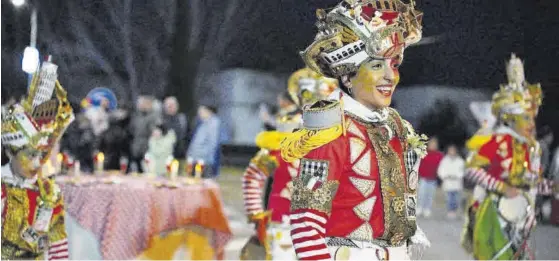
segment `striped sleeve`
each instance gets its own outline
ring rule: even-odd
[[[48,251],[48,260],[69,260],[68,242],[66,238],[63,239],[58,241],[51,244]]]
[[[244,200],[245,211],[247,215],[253,215],[264,211],[263,206],[263,202],[262,198],[263,188],[265,184],[267,177],[252,161],[243,174],[242,179],[243,200]]]
[[[481,168],[467,168],[465,178],[480,186],[487,190],[503,194],[506,188],[506,184],[500,180],[495,177],[491,176],[485,169]]]
[[[290,214],[291,232],[291,236],[294,248],[298,259],[301,260],[329,260],[331,257],[326,244],[325,237],[325,226],[328,218],[327,214],[319,211],[308,209],[302,209],[294,211]]]

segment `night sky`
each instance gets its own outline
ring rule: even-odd
[[[401,86],[428,84],[474,88],[497,89],[499,84],[505,82],[505,62],[513,51],[524,60],[527,81],[541,83],[546,96],[543,118],[549,118],[559,112],[559,105],[553,101],[559,100],[559,70],[556,65],[559,58],[559,0],[512,0],[508,1],[484,0],[451,1],[447,0],[418,0],[417,7],[424,12],[423,25],[423,36],[442,35],[442,39],[436,43],[409,48],[405,54],[405,59],[401,69]],[[160,43],[161,48],[173,49],[172,53],[163,52],[171,57],[170,84],[176,85],[168,88],[168,92],[182,84],[172,72],[180,71],[187,78],[193,78],[203,67],[196,67],[198,60],[203,58],[209,61],[219,70],[238,67],[251,68],[267,72],[289,73],[304,65],[297,54],[311,42],[316,31],[314,26],[316,8],[326,8],[334,6],[339,1],[295,0],[247,0],[239,1],[189,0],[187,5],[178,1],[175,23],[175,39]],[[26,80],[18,57],[29,41],[29,10],[24,8],[16,11],[8,0],[2,0],[2,92],[21,88]],[[86,11],[105,22],[107,14],[96,5],[104,1],[75,1],[78,5],[69,11],[66,1],[54,0],[39,6],[39,21],[59,29],[58,37],[78,41],[75,36],[63,33],[68,25],[65,12],[73,12],[74,18]],[[141,28],[151,23],[153,2],[145,1],[133,1],[134,26]],[[196,24],[190,16],[189,9],[195,7],[203,11],[204,18]],[[50,52],[50,43],[46,42],[39,31],[40,53]],[[201,30],[195,42],[190,41],[190,47],[186,48],[179,46],[189,42],[193,30]],[[111,49],[103,39],[97,39],[96,44],[100,51]],[[151,34],[139,35],[138,40],[145,40]],[[83,75],[100,74],[94,70]],[[123,73],[119,66],[115,66],[117,73]],[[191,62],[182,62],[183,58]],[[182,67],[198,69],[189,70]]]

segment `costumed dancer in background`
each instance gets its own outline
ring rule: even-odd
[[[64,222],[63,198],[58,187],[53,180],[47,177],[43,167],[48,161],[49,156],[67,127],[72,121],[74,116],[65,91],[57,80],[57,66],[49,61],[45,61],[33,79],[29,89],[29,95],[23,104],[17,104],[11,107],[8,113],[2,120],[2,144],[8,148],[10,156],[10,163],[3,166],[1,171],[2,187],[2,236],[1,253],[2,259],[68,259],[68,245]],[[56,98],[51,99],[53,92]]]
[[[537,194],[549,195],[558,190],[553,181],[542,179],[540,164],[541,151],[535,136],[535,118],[542,100],[540,84],[526,84],[522,62],[513,55],[507,67],[508,84],[502,86],[492,97],[492,112],[497,119],[496,125],[489,136],[485,135],[485,142],[474,142],[481,145],[474,148],[467,162],[466,177],[476,184],[472,201],[467,212],[467,217],[462,240],[462,246],[478,260],[498,259],[503,260],[515,260],[533,257],[528,245],[530,234],[536,223],[534,208],[534,199]]]
[[[303,260],[401,260],[410,259],[408,252],[411,246],[428,246],[429,242],[416,223],[416,202],[419,160],[426,154],[426,136],[416,134],[411,124],[401,118],[397,111],[388,107],[399,80],[398,67],[402,61],[404,48],[419,41],[421,37],[421,12],[415,9],[413,0],[409,5],[396,0],[392,1],[344,1],[327,13],[323,10],[317,10],[319,32],[314,42],[301,54],[308,67],[326,76],[340,79],[340,91],[336,91],[330,96],[331,100],[318,102],[303,111],[304,128],[288,136],[282,143],[282,156],[288,163],[300,159],[299,174],[293,181],[290,219],[291,223],[291,236],[298,259]]]
[[[245,210],[250,222],[256,223],[258,237],[252,237],[240,253],[243,260],[256,259],[290,260],[296,258],[289,235],[289,212],[291,196],[292,178],[296,176],[298,171],[298,162],[288,163],[283,160],[280,155],[280,142],[295,129],[301,127],[301,113],[279,117],[276,121],[276,131],[265,131],[259,134],[256,139],[256,144],[261,149],[251,162],[243,176],[243,192],[245,204]],[[288,93],[291,99],[299,108],[325,98],[337,87],[337,80],[324,77],[307,68],[299,70],[292,74],[288,81]]]

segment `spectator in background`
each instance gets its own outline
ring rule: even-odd
[[[187,157],[191,158],[196,161],[203,160],[205,164],[203,177],[210,177],[215,175],[215,170],[217,161],[216,160],[217,151],[219,150],[221,122],[217,116],[217,109],[211,106],[205,105],[201,105],[198,109],[198,115],[200,122],[196,130],[195,131],[187,152]]]
[[[448,218],[452,219],[456,218],[459,208],[461,200],[463,188],[463,179],[465,172],[465,161],[458,153],[458,151],[455,145],[450,145],[447,149],[447,153],[441,161],[437,172],[439,177],[442,181],[442,188],[445,192],[447,197],[447,214]]]
[[[153,98],[145,96],[140,96],[137,101],[137,107],[135,112],[131,119],[130,126],[130,132],[133,138],[130,145],[130,150],[131,156],[129,162],[129,170],[133,172],[139,170],[143,172],[142,166],[142,162],[146,152],[147,152],[148,148],[149,139],[152,134],[152,132],[155,127],[161,120],[157,114],[153,109]]]
[[[120,162],[121,158],[129,158],[129,143],[132,137],[128,127],[130,124],[130,119],[129,110],[122,108],[114,111],[110,114],[109,121],[109,128],[103,133],[99,139],[98,151],[105,153],[105,169],[115,170],[120,168]]]
[[[429,140],[427,147],[427,154],[421,161],[419,168],[419,177],[418,205],[417,216],[423,215],[430,218],[432,205],[437,186],[437,171],[440,163],[444,156],[444,154],[438,150],[438,139],[434,137]]]
[[[149,147],[147,153],[153,161],[155,174],[159,176],[165,176],[167,171],[166,168],[167,161],[173,156],[173,150],[175,146],[176,140],[176,136],[174,130],[171,128],[169,128],[163,124],[158,124],[154,129],[150,138],[149,139]]]
[[[541,167],[543,175],[545,178],[549,178],[549,174],[550,174],[548,170],[550,165],[550,161],[552,156],[551,153],[551,146],[553,142],[554,138],[552,130],[549,126],[545,126],[541,129],[540,133],[539,144],[540,144],[542,153],[541,158]]]
[[[74,123],[70,124],[61,141],[61,151],[65,152],[71,155],[75,160],[80,162],[80,170],[87,173],[93,172],[93,159],[97,145],[97,141],[91,123],[84,113],[80,113],[76,115],[76,119]]]
[[[109,128],[109,115],[108,111],[109,101],[103,97],[100,102],[100,106],[89,106],[85,111],[85,115],[89,120],[91,124],[92,129],[95,136],[98,137]]]
[[[176,142],[173,151],[173,157],[180,160],[184,159],[185,157],[186,146],[188,129],[188,122],[186,116],[182,113],[178,113],[179,105],[177,100],[175,96],[171,96],[164,99],[164,109],[163,120],[164,124],[173,130],[176,136]]]

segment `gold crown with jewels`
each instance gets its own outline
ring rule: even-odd
[[[422,34],[422,28],[421,24],[423,13],[415,8],[415,2],[412,0],[407,4],[400,0],[345,0],[328,12],[322,9],[317,10],[317,26],[319,31],[315,38],[314,42],[300,54],[309,68],[328,77],[337,78],[356,72],[359,66],[370,58],[383,59],[390,58],[403,59],[403,52],[405,48],[421,40]]]
[[[9,108],[8,112],[2,117],[2,133],[1,135],[2,143],[15,152],[25,148],[31,150],[34,154],[38,153],[42,162],[46,161],[51,151],[55,144],[61,137],[68,126],[72,122],[74,118],[73,110],[67,98],[67,93],[57,80],[57,72],[58,66],[50,61],[50,56],[48,61],[44,61],[38,70],[34,75],[28,91],[28,95],[25,101],[21,104],[16,104]]]

